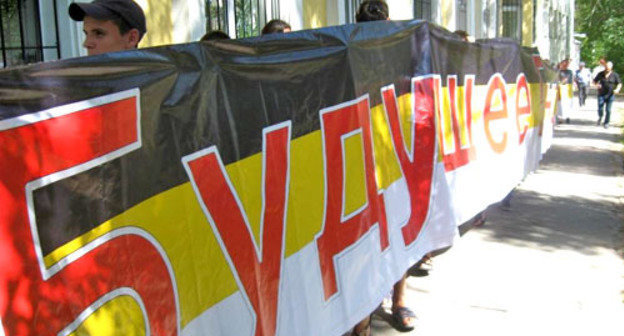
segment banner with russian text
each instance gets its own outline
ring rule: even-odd
[[[364,23],[238,40],[166,46],[33,65],[0,71],[0,322],[5,335],[94,335],[103,333],[133,335],[341,335],[374,309],[404,272],[427,252],[450,246],[457,237],[457,226],[500,199],[536,167],[552,136],[555,90],[550,87],[554,72],[543,66],[536,52],[506,40],[462,41],[443,29],[421,21]]]

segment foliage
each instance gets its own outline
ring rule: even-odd
[[[606,56],[607,59],[613,62],[615,71],[624,75],[624,0],[576,0],[575,23],[576,23],[575,32],[584,33],[588,36],[583,41],[581,47],[581,59],[585,61],[589,67],[597,66],[600,56]]]
[[[258,6],[256,1],[248,0],[236,0],[235,2],[236,24],[237,38],[256,36],[259,35],[261,27],[259,26],[258,17]]]

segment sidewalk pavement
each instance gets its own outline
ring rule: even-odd
[[[592,95],[585,106],[571,115],[571,123],[556,126],[553,146],[545,155],[538,170],[527,177],[514,194],[511,211],[504,211],[495,204],[488,209],[487,222],[484,226],[472,229],[447,252],[433,259],[434,268],[427,277],[408,278],[407,303],[419,317],[416,330],[406,333],[396,331],[378,315],[373,316],[372,335],[416,335],[423,336],[446,335],[478,336],[523,335],[624,335],[624,264],[622,258],[622,229],[624,222],[624,167],[622,157],[624,150],[620,137],[624,120],[624,99],[618,99],[614,105],[611,126],[609,130],[597,125],[596,100]]]

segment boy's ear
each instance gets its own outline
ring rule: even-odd
[[[140,40],[140,34],[138,30],[139,29],[133,28],[126,33],[128,46],[131,48],[137,48]]]

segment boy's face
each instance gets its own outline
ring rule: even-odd
[[[138,43],[138,29],[132,29],[125,34],[121,34],[118,26],[111,20],[101,20],[88,16],[84,16],[83,29],[85,35],[85,39],[83,45],[87,50],[89,56],[110,52],[134,49]]]

